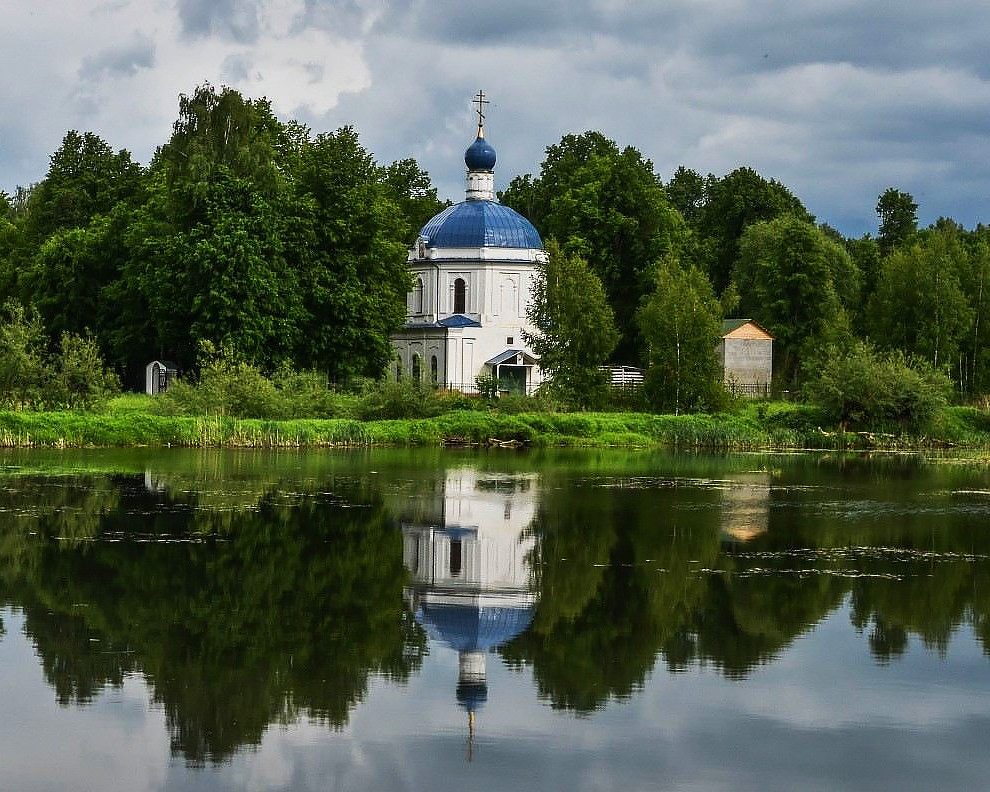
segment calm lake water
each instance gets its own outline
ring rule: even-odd
[[[480,453],[429,451],[343,453],[119,452],[29,453],[0,455],[0,790],[299,790],[980,789],[990,775],[990,460],[928,460],[907,456],[736,455],[712,456],[614,452]]]

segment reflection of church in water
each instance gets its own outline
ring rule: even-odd
[[[402,517],[403,558],[410,575],[410,585],[406,591],[408,605],[431,639],[458,651],[459,671],[456,693],[459,704],[467,710],[473,727],[473,715],[487,699],[486,655],[524,631],[530,625],[536,600],[531,570],[535,538],[527,531],[536,511],[536,475],[494,476],[470,469],[449,470],[436,491],[412,502],[415,517]]]

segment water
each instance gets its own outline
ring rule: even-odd
[[[990,762],[982,743],[990,725],[990,468],[985,460],[799,455],[704,456],[614,452],[490,453],[423,451],[281,454],[214,452],[8,453],[0,462],[0,789],[209,790],[421,789],[971,789],[984,787]]]

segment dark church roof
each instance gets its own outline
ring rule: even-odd
[[[429,247],[457,247],[464,248],[487,247],[542,249],[542,242],[538,233],[531,223],[512,209],[490,200],[469,200],[447,207],[425,224],[419,233]]]

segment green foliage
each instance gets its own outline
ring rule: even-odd
[[[910,361],[901,351],[879,354],[871,344],[856,341],[850,348],[841,349],[833,348],[806,373],[805,398],[823,409],[828,417],[844,429],[846,425],[867,428],[890,427],[917,432],[929,430],[946,404],[951,385],[947,378],[922,361]]]
[[[706,275],[697,267],[682,269],[678,261],[667,258],[661,264],[653,293],[647,298],[637,315],[641,331],[647,342],[648,364],[644,389],[651,407],[658,412],[694,412],[719,408],[724,400],[724,391],[721,385],[721,368],[715,351],[721,335],[721,306],[715,298],[711,284]]]
[[[797,375],[802,354],[813,352],[813,341],[847,326],[847,321],[837,290],[837,283],[847,284],[857,280],[854,266],[845,250],[812,224],[798,216],[785,215],[767,222],[759,222],[749,226],[741,238],[739,260],[733,272],[733,279],[742,297],[741,312],[757,320],[775,336],[775,352],[778,357],[777,376],[785,381]]]
[[[436,187],[432,185],[428,174],[419,167],[415,160],[406,158],[392,163],[383,170],[383,182],[389,193],[389,197],[402,213],[407,229],[407,234],[404,241],[410,246],[414,243],[420,229],[436,214],[444,208],[445,204],[438,199]]]
[[[31,192],[26,213],[25,230],[28,240],[35,245],[40,244],[57,231],[84,228],[97,216],[109,213],[118,203],[133,199],[140,191],[143,175],[140,166],[133,162],[128,151],[114,152],[108,144],[93,133],[70,130],[65,136],[59,149],[52,155],[49,170],[45,178]]]
[[[620,334],[613,359],[627,363],[638,361],[642,348],[633,316],[643,294],[652,284],[657,260],[666,253],[679,251],[687,232],[682,216],[671,206],[650,161],[632,146],[622,149],[599,132],[587,132],[582,135],[565,135],[558,144],[548,146],[538,179],[528,176],[514,179],[501,197],[503,202],[530,218],[545,240],[552,237],[566,244],[568,252],[579,252],[602,282]]]
[[[955,231],[939,230],[926,234],[915,242],[894,250],[884,261],[877,289],[872,301],[872,337],[887,348],[898,349],[926,360],[936,368],[954,366],[967,333],[976,319],[963,288],[962,275],[969,270],[968,255]]]
[[[54,402],[64,404],[74,409],[96,410],[104,407],[110,399],[120,391],[120,382],[115,372],[105,366],[100,352],[94,339],[90,337],[81,337],[66,332],[62,334],[59,351],[55,361],[54,387],[49,399]]]
[[[25,310],[20,303],[9,301],[4,304],[0,321],[0,399],[7,406],[20,407],[43,403],[50,377],[47,361],[45,330],[36,310]]]
[[[278,368],[272,377],[267,376],[256,366],[239,355],[230,344],[226,344],[217,349],[211,342],[202,342],[201,347],[200,374],[197,382],[175,381],[165,393],[159,394],[155,410],[164,415],[217,416],[276,419],[336,417],[346,413],[345,401],[327,387],[326,376],[313,371],[298,372],[284,365]]]
[[[752,168],[740,167],[719,179],[710,174],[705,181],[703,201],[695,214],[696,220],[693,228],[705,242],[710,252],[709,275],[716,290],[720,292],[728,286],[734,267],[741,254],[742,239],[745,231],[752,224],[771,221],[783,215],[791,215],[810,225],[814,220],[801,203],[785,186],[774,180],[766,180]],[[694,181],[683,176],[679,181]]]
[[[890,187],[879,196],[876,208],[876,212],[880,221],[877,240],[882,252],[887,253],[908,241],[917,228],[917,205],[909,193]]]
[[[498,397],[498,383],[494,377],[490,374],[480,374],[475,379],[475,386],[478,393],[482,398],[489,402],[494,402]]]
[[[564,402],[579,406],[590,406],[602,402],[607,384],[606,375],[601,369],[619,340],[612,312],[600,281],[581,257],[563,251],[553,238],[546,243],[546,260],[537,263],[528,318],[537,330],[534,334],[524,333],[524,337],[540,361],[540,367],[550,393]]]
[[[18,303],[8,300],[0,317],[0,404],[17,408],[26,407],[85,409],[90,410],[102,407],[120,388],[116,374],[106,367],[93,338],[63,333],[58,353],[54,355],[48,353],[46,329],[35,309],[26,310]]]

